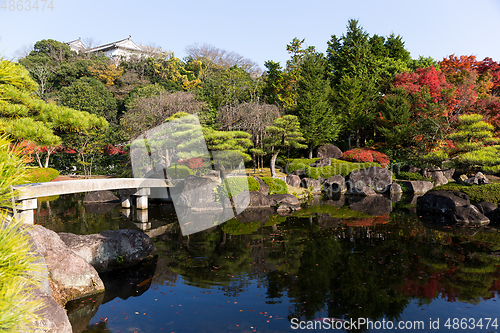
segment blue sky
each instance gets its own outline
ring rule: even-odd
[[[386,36],[392,33],[401,35],[412,57],[430,56],[438,60],[453,53],[457,55],[476,55],[480,60],[488,56],[500,62],[500,44],[497,39],[500,28],[500,0],[358,0],[354,1],[328,0],[278,0],[254,0],[250,1],[232,0],[193,1],[85,0],[52,0],[53,10],[47,8],[42,12],[43,1],[38,0],[39,10],[9,10],[9,0],[0,0],[0,4],[7,8],[0,8],[0,54],[10,60],[17,50],[26,45],[33,45],[37,40],[50,39],[66,42],[79,38],[91,37],[102,44],[126,38],[130,35],[135,42],[142,44],[160,46],[165,50],[173,51],[177,57],[184,58],[187,45],[208,43],[228,51],[233,51],[256,62],[264,69],[264,62],[268,60],[280,61],[283,65],[288,57],[285,46],[295,37],[305,40],[307,45],[316,47],[318,51],[324,52],[331,35],[339,36],[345,33],[347,21],[352,18],[358,19],[361,26],[371,35],[375,34]],[[15,0],[26,7],[28,0]]]

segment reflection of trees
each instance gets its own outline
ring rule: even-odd
[[[311,211],[308,215],[303,212],[286,218],[271,216],[266,224],[256,222],[242,223],[236,221],[216,227],[211,233],[200,233],[185,237],[178,233],[165,235],[164,241],[156,240],[161,258],[172,271],[183,276],[188,283],[204,288],[211,288],[218,284],[226,296],[232,297],[246,290],[254,278],[266,288],[266,303],[273,304],[284,302],[289,299],[292,304],[288,318],[316,319],[321,312],[326,312],[330,318],[346,319],[363,317],[375,320],[399,320],[400,315],[412,299],[421,305],[428,304],[439,298],[449,301],[465,301],[475,303],[493,296],[500,287],[497,252],[500,248],[500,238],[497,232],[488,233],[479,232],[474,235],[455,235],[450,231],[443,231],[426,228],[414,217],[392,214],[390,223],[363,227],[353,226],[342,221],[327,228],[319,226],[319,217],[332,212]]]
[[[97,233],[107,230],[116,230],[120,229],[121,212],[117,209],[114,209],[108,213],[102,215],[86,212],[82,202],[85,193],[62,195],[56,200],[48,202],[40,202],[35,213],[35,223],[45,227],[56,232],[66,232],[83,235]]]

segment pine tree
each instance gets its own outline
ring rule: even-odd
[[[330,103],[331,91],[330,83],[326,75],[326,62],[322,54],[318,53],[312,53],[305,56],[300,67],[300,78],[297,84],[297,104],[292,113],[298,117],[305,141],[309,147],[309,158],[312,158],[313,148],[321,144],[331,142],[336,139],[340,130],[340,126],[337,122],[337,118],[334,114]]]
[[[293,115],[287,115],[275,120],[273,125],[266,128],[266,130],[269,135],[264,141],[266,149],[272,150],[271,164],[270,165],[272,177],[276,177],[275,162],[280,151],[289,147],[300,148],[306,148],[307,146],[300,143],[305,140],[302,135],[299,122],[297,117]]]
[[[28,71],[20,65],[0,59],[0,133],[6,133],[15,141],[25,140],[34,143],[39,146],[45,146],[49,148],[45,163],[47,167],[50,154],[62,141],[58,134],[66,132],[78,132],[107,127],[109,123],[103,118],[87,113],[45,102],[34,95],[38,86],[31,78]],[[41,168],[42,162],[38,159]]]

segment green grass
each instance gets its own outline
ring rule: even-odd
[[[309,167],[310,164],[317,161],[319,159],[290,159],[285,169],[287,173],[291,173],[296,170],[303,169],[309,178],[317,179],[320,177],[328,178],[328,177],[339,174],[345,177],[349,175],[352,171],[357,170],[363,169],[374,166],[381,167],[378,163],[371,162],[363,163],[357,163],[334,159],[332,157],[331,161],[332,165],[323,167]]]
[[[500,200],[500,183],[495,183],[480,185],[461,185],[457,183],[449,183],[447,184],[438,186],[432,189],[433,191],[438,190],[458,191],[463,192],[469,195],[471,203],[477,203],[483,201],[488,201],[497,204]]]

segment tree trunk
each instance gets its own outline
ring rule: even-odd
[[[309,157],[307,158],[312,159],[313,157],[313,145],[312,142],[309,146]]]
[[[277,157],[279,153],[279,151],[275,151],[277,152],[274,152],[271,158],[270,166],[271,170],[271,176],[273,177],[277,177],[276,171],[275,169],[275,165]]]

